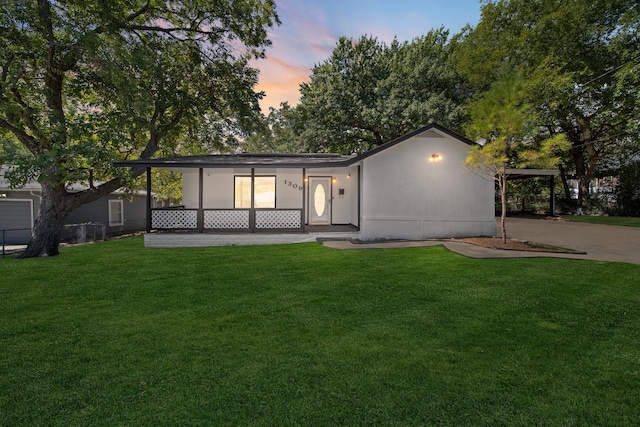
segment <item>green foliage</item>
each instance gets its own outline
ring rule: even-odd
[[[619,192],[620,204],[618,214],[640,216],[640,161],[635,161],[619,169],[619,181],[617,191]]]
[[[455,57],[460,72],[470,82],[472,91],[483,92],[507,70],[514,70],[525,77],[527,89],[525,95],[540,114],[536,125],[546,134],[564,133],[573,148],[563,158],[565,169],[573,170],[580,181],[579,200],[582,207],[588,208],[588,186],[599,165],[609,162],[617,155],[617,148],[638,136],[638,106],[637,99],[640,89],[637,78],[638,54],[640,42],[637,36],[640,26],[637,1],[633,0],[501,0],[487,2],[483,5],[481,20],[477,27],[467,29],[455,39]]]
[[[317,244],[224,248],[142,249],[142,238],[132,238],[61,249],[63,257],[26,260],[0,259],[0,299],[2,354],[0,361],[0,410],[3,424],[10,425],[451,425],[634,425],[640,405],[638,361],[640,354],[640,290],[637,284],[640,265],[553,259],[476,260],[453,254],[441,247],[381,250],[336,251]]]
[[[554,169],[562,160],[563,156],[571,147],[564,134],[555,134],[539,142],[528,143],[524,142],[518,155],[520,160],[519,164],[523,167],[546,169]]]
[[[481,175],[498,183],[501,197],[501,235],[504,243],[507,239],[506,226],[507,202],[507,182],[510,168],[536,166],[554,167],[560,159],[558,155],[566,147],[564,135],[555,135],[541,142],[537,151],[531,147],[536,145],[532,136],[533,126],[537,118],[535,110],[527,101],[523,94],[525,90],[525,81],[520,74],[508,74],[492,84],[489,90],[481,97],[467,106],[471,120],[466,129],[469,135],[478,140],[485,140],[484,146],[477,145],[472,147],[469,155],[465,160],[465,165]]]
[[[507,206],[509,211],[520,212],[531,212],[536,213],[539,211],[547,211],[549,207],[549,200],[550,196],[549,187],[549,177],[537,178],[523,179],[510,181],[507,190]]]
[[[480,171],[491,179],[495,179],[500,174],[504,175],[507,168],[515,167],[517,163],[517,148],[528,135],[534,117],[533,109],[522,96],[524,81],[518,74],[506,76],[494,83],[488,91],[480,98],[467,105],[470,121],[465,129],[468,135],[476,141],[485,140],[485,144],[473,146],[465,164]]]
[[[342,37],[338,42],[330,58],[313,68],[310,82],[301,85],[301,100],[295,111],[298,123],[297,132],[299,138],[307,144],[307,151],[352,153],[365,151],[433,121],[452,128],[458,128],[465,116],[461,105],[465,98],[459,90],[461,80],[449,65],[450,49],[447,42],[448,33],[442,29],[433,31],[410,42],[401,43],[396,40],[388,46],[373,37],[363,36],[358,40]]]
[[[267,117],[263,119],[261,125],[244,140],[241,146],[244,152],[263,153],[299,153],[304,151],[304,146],[302,141],[297,136],[295,131],[296,121],[296,116],[295,109],[291,108],[287,102],[281,104],[280,109],[271,108]]]
[[[258,101],[263,94],[254,92],[258,72],[247,65],[250,59],[262,57],[264,48],[269,45],[267,28],[278,22],[273,0],[169,1],[43,1],[38,2],[3,2],[0,11],[0,128],[12,134],[31,154],[22,158],[12,178],[16,184],[36,177],[44,187],[42,209],[50,210],[36,222],[34,234],[56,243],[55,231],[61,225],[47,222],[50,214],[64,218],[64,213],[111,192],[128,182],[127,172],[113,167],[113,160],[147,158],[158,154],[232,150],[250,129],[259,111]],[[69,194],[64,189],[73,183],[86,183],[88,191]],[[139,169],[130,171],[134,178],[143,171]]]

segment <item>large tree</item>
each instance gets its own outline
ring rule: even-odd
[[[40,210],[25,257],[57,255],[62,222],[70,211],[120,188],[143,170],[132,170],[129,174],[113,169],[112,162],[117,159],[149,158],[159,152],[181,152],[202,144],[210,149],[232,144],[258,113],[261,94],[254,91],[258,72],[247,65],[249,60],[263,55],[268,43],[266,28],[278,23],[273,0],[218,0],[214,1],[108,0],[19,0],[0,4],[0,127],[14,136],[28,151],[28,155],[5,159],[17,165],[8,176],[16,186],[35,178],[42,186]],[[86,183],[86,191],[68,192],[69,184]]]
[[[330,58],[313,68],[310,82],[301,85],[301,100],[295,110],[299,126],[297,132],[309,150],[349,153],[365,151],[426,124],[435,121],[443,125],[456,128],[462,123],[464,112],[461,106],[465,98],[459,90],[460,82],[453,68],[448,66],[450,51],[447,31],[435,30],[410,42],[393,41],[389,46],[372,37],[364,36],[357,40],[344,37],[340,38]]]
[[[639,4],[635,0],[490,0],[483,5],[480,23],[474,28],[467,29],[457,40],[456,55],[459,70],[472,83],[471,91],[482,92],[506,70],[516,70],[526,77],[530,90],[522,95],[536,105],[541,113],[539,124],[548,133],[564,133],[573,146],[562,167],[574,172],[579,181],[579,208],[589,210],[589,184],[599,165],[616,152],[620,144],[638,136],[638,107],[636,101],[640,87],[630,70],[638,65],[640,46]]]
[[[287,102],[282,102],[279,109],[270,107],[268,116],[262,118],[252,133],[242,142],[242,150],[246,152],[271,153],[296,153],[303,152],[305,147],[300,138],[298,138],[295,132],[296,124],[296,116],[295,109],[290,106]]]

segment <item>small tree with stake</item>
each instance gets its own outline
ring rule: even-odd
[[[518,74],[505,77],[498,81],[478,100],[470,104],[468,108],[471,118],[470,124],[466,129],[468,134],[476,140],[484,140],[485,144],[473,146],[469,155],[465,160],[465,165],[480,175],[497,182],[501,196],[501,219],[500,223],[502,242],[507,242],[506,222],[508,169],[517,167],[536,166],[553,167],[560,159],[555,154],[567,147],[564,135],[558,134],[537,144],[526,140],[535,118],[535,111],[525,102],[524,91],[524,81]]]

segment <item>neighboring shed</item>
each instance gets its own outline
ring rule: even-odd
[[[61,236],[63,241],[77,241],[92,240],[112,235],[141,231],[145,229],[146,197],[146,192],[136,192],[132,199],[125,199],[122,191],[117,191],[90,203],[86,204],[71,212],[64,221],[65,226]],[[24,244],[28,243],[33,225],[39,211],[41,187],[37,182],[29,183],[23,187],[12,189],[4,179],[4,172],[8,167],[3,165],[0,169],[0,245],[3,238],[5,244]]]

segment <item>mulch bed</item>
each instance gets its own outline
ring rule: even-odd
[[[471,244],[488,248],[506,250],[541,252],[562,253],[580,254],[585,252],[578,251],[571,249],[565,248],[534,242],[515,239],[507,239],[506,243],[499,237],[480,237],[476,238],[454,239],[458,241]]]

